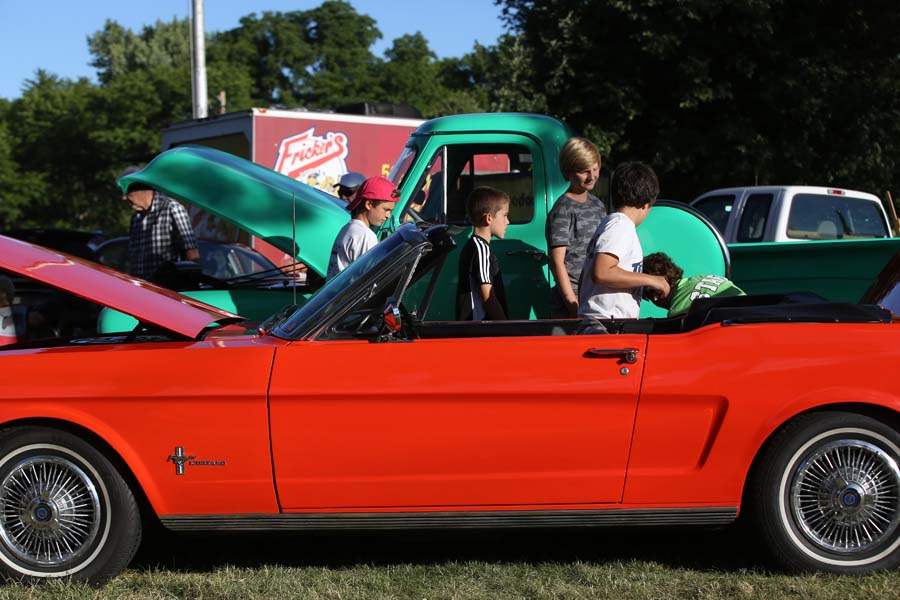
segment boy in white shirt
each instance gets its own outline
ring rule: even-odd
[[[602,220],[589,244],[585,264],[581,274],[579,290],[579,316],[590,319],[638,318],[643,287],[647,287],[657,291],[664,297],[669,294],[670,286],[664,277],[642,273],[643,251],[635,228],[647,218],[659,192],[658,178],[650,167],[641,163],[633,162],[619,165],[614,171],[610,186],[611,203],[614,211]]]
[[[397,190],[391,181],[381,175],[365,180],[358,189],[355,197],[347,204],[347,209],[351,214],[351,220],[338,233],[332,248],[326,279],[331,279],[379,242],[372,228],[382,225],[390,216],[397,199]]]

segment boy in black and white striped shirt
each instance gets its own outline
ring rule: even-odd
[[[460,254],[457,291],[457,320],[505,320],[508,313],[504,286],[499,262],[489,246],[493,236],[503,239],[509,222],[510,199],[504,192],[490,187],[478,187],[472,191],[466,202],[467,213],[474,227],[473,235],[463,247]]]

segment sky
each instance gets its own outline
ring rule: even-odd
[[[40,68],[65,78],[89,77],[96,82],[87,46],[87,36],[101,29],[108,18],[136,31],[156,21],[189,16],[191,0],[46,0],[42,3],[31,0],[0,0],[0,97],[11,99],[20,96],[23,85]],[[476,41],[486,45],[494,43],[503,30],[499,8],[490,0],[349,0],[358,12],[373,17],[384,36],[372,49],[379,56],[394,38],[420,30],[438,57],[459,56],[469,51]],[[204,0],[205,26],[207,32],[226,30],[237,26],[241,17],[253,12],[305,10],[320,5],[322,0],[260,0],[252,2],[232,0]]]

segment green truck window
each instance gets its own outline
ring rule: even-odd
[[[466,224],[465,201],[469,193],[476,187],[489,186],[503,191],[509,195],[511,200],[509,217],[511,224],[530,223],[534,215],[534,196],[532,170],[533,158],[529,150],[523,146],[513,145],[500,145],[498,146],[457,146],[451,148],[448,162],[451,166],[450,174],[456,177],[448,180],[451,184],[448,190],[447,215],[449,224]],[[458,173],[452,167],[462,165]]]
[[[415,145],[407,145],[402,152],[388,173],[388,177],[398,188],[402,187],[411,166],[414,164],[418,151]]]
[[[437,222],[455,225],[468,225],[465,207],[466,199],[474,188],[482,186],[494,187],[507,193],[511,198],[510,219],[511,224],[530,223],[534,216],[533,156],[527,147],[513,144],[498,144],[494,145],[455,145],[442,147],[435,154],[412,194],[409,206],[428,222]]]
[[[447,147],[442,147],[434,154],[428,167],[420,178],[413,192],[405,209],[401,222],[414,222],[413,210],[422,219],[430,223],[443,223],[445,210],[444,205],[444,192],[445,184],[443,176],[444,157],[447,151]]]

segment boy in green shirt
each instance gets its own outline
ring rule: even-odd
[[[726,278],[714,275],[683,277],[683,270],[674,263],[669,256],[663,253],[655,253],[644,257],[643,273],[665,277],[671,288],[669,295],[664,298],[660,298],[654,295],[655,290],[647,290],[645,293],[650,301],[662,308],[667,308],[669,317],[679,316],[687,312],[694,300],[702,298],[741,296],[746,294],[732,282]]]

